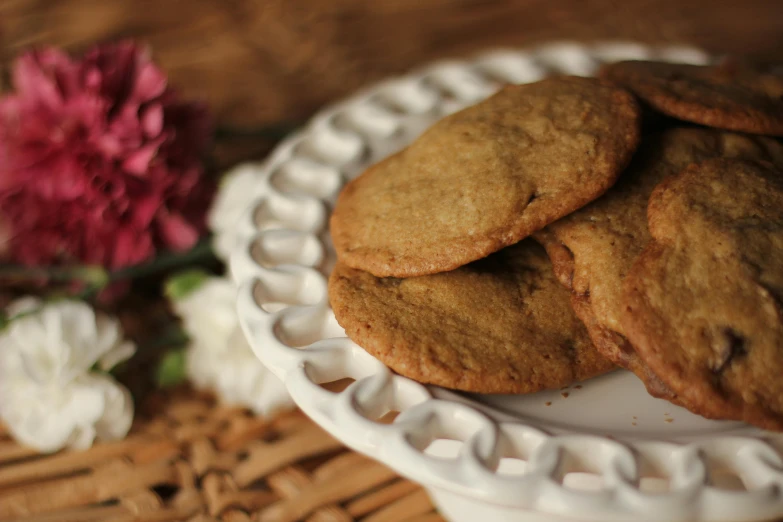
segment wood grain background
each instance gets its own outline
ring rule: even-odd
[[[132,36],[147,42],[176,85],[190,95],[206,99],[214,109],[220,124],[235,128],[252,128],[276,122],[303,120],[322,104],[343,96],[369,82],[439,57],[458,56],[496,46],[516,46],[553,39],[632,39],[650,43],[671,42],[696,44],[716,53],[739,53],[763,61],[783,61],[783,0],[558,0],[23,0],[0,0],[0,65],[6,66],[15,53],[33,45],[60,44],[77,52],[95,42]]]

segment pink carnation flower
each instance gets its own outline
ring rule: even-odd
[[[200,159],[209,141],[210,125],[204,106],[181,102],[167,84],[166,77],[145,52],[130,41],[94,48],[78,61],[55,49],[36,50],[18,57],[13,70],[14,93],[0,99],[0,221],[10,228],[9,254],[14,261],[31,266],[75,262],[98,264],[111,269],[144,262],[161,249],[181,250],[191,248],[205,230],[205,213],[214,189],[212,183],[205,178]]]

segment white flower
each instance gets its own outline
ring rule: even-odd
[[[224,175],[222,179],[214,201],[208,213],[208,224],[213,233],[212,246],[218,257],[223,261],[227,261],[238,242],[237,231],[238,222],[253,200],[257,197],[259,188],[259,180],[256,167],[251,164],[244,164],[234,168]]]
[[[129,391],[105,373],[93,370],[96,365],[104,372],[132,355],[135,349],[133,343],[124,340],[120,325],[116,320],[95,312],[87,303],[75,301],[62,301],[44,305],[34,298],[23,298],[11,304],[7,310],[9,317],[25,314],[13,320],[0,334],[0,417],[17,440],[42,452],[52,452],[63,448],[84,449],[90,447],[95,439],[110,440],[123,438],[130,429],[133,416],[132,400]]]
[[[209,277],[202,282],[199,287],[173,302],[174,310],[182,319],[184,328],[191,340],[186,357],[186,369],[188,377],[200,388],[214,389],[219,398],[224,402],[248,407],[258,414],[266,416],[279,411],[293,408],[293,403],[283,383],[262,364],[253,353],[239,326],[235,308],[236,290],[229,278]]]

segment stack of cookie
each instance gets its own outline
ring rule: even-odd
[[[783,78],[732,64],[704,67],[645,62],[622,62],[604,67],[599,78],[557,77],[530,84],[506,87],[488,100],[440,120],[408,148],[371,167],[342,190],[330,223],[339,261],[329,281],[330,302],[348,336],[398,373],[422,382],[479,393],[526,393],[565,386],[622,367],[634,372],[652,393],[710,418],[739,419],[770,429],[783,429],[783,306],[783,145],[770,136],[783,136]]]

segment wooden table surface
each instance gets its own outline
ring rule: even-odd
[[[7,65],[15,53],[32,45],[56,44],[78,51],[95,42],[131,36],[151,44],[154,55],[182,91],[209,101],[221,126],[246,129],[283,121],[302,121],[323,104],[343,96],[368,83],[440,57],[462,56],[478,50],[501,46],[517,46],[554,39],[631,39],[649,43],[672,42],[695,44],[717,53],[738,53],[763,61],[783,61],[783,1],[777,0],[393,0],[0,0],[0,64]]]

